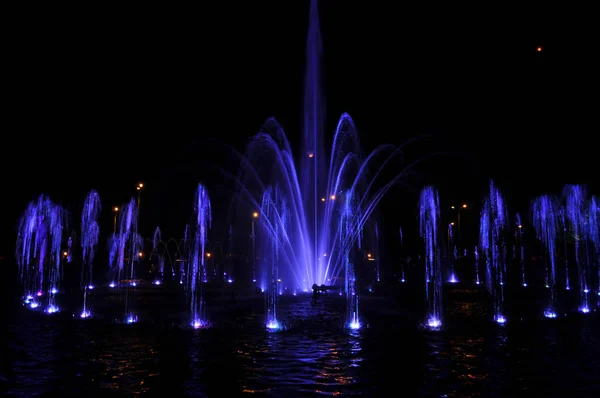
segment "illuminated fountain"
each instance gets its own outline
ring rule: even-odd
[[[476,245],[473,251],[474,255],[475,275],[475,281],[476,285],[480,285],[481,283],[479,267],[480,263],[479,249]]]
[[[150,256],[152,259],[152,255],[155,254],[158,261],[158,267],[157,274],[152,284],[159,285],[163,282],[164,278],[165,257],[164,253],[160,253],[158,250],[158,245],[162,240],[161,231],[159,227],[157,227],[153,236],[153,248]]]
[[[184,263],[182,250],[184,243],[184,239],[179,241],[172,238],[166,241],[162,240],[162,234],[160,228],[157,226],[153,238],[153,248],[149,256],[150,259],[155,259],[158,265],[158,276],[154,279],[153,284],[158,285],[162,284],[165,272],[171,272],[172,279],[175,280],[177,273],[182,271],[176,267],[176,263]]]
[[[56,296],[59,291],[62,274],[62,268],[61,245],[66,224],[65,210],[60,206],[54,203],[42,194],[38,199],[29,203],[20,221],[16,249],[16,257],[23,290],[24,304],[33,309],[43,308],[46,313],[51,314],[59,311]]]
[[[356,223],[361,221],[362,216],[357,203],[358,199],[354,197],[352,190],[345,193],[344,203],[338,236],[338,247],[340,247],[344,261],[344,274],[346,305],[346,326],[351,330],[357,330],[361,328],[361,324],[359,314],[359,292],[357,286],[357,277],[355,267],[351,255],[352,250],[358,242],[359,248],[362,241],[354,236],[356,233]]]
[[[520,266],[521,278],[521,284],[523,287],[527,287],[527,281],[525,269],[525,251],[523,241],[523,231],[521,217],[517,212],[515,219],[516,226],[515,233],[515,243],[513,251],[513,261],[518,255],[518,262]]]
[[[578,185],[567,185],[564,190],[564,195],[566,199],[565,214],[565,219],[566,223],[569,228],[574,241],[574,249],[575,265],[578,271],[580,298],[579,311],[583,313],[589,313],[591,302],[590,293],[592,292],[593,278],[597,277],[596,286],[600,294],[600,288],[598,285],[600,282],[600,269],[599,264],[600,244],[598,234],[598,207],[596,198],[592,197],[590,201],[586,200],[586,192],[585,187]],[[597,271],[594,273],[594,265],[596,265]]]
[[[450,222],[448,226],[448,252],[452,254],[450,256],[449,254],[450,268],[448,282],[451,283],[458,283],[458,279],[455,272],[455,265],[458,258],[458,250],[455,242],[454,231],[454,222]]]
[[[399,149],[389,145],[380,146],[367,156],[363,157],[353,120],[348,114],[342,114],[334,131],[330,154],[327,156],[323,133],[324,115],[321,76],[321,38],[317,5],[317,0],[311,1],[306,53],[303,144],[299,159],[294,159],[292,148],[283,130],[274,119],[269,119],[261,130],[249,143],[242,165],[240,185],[245,197],[254,207],[264,213],[264,209],[260,209],[263,194],[269,187],[278,186],[286,202],[290,218],[286,230],[285,238],[279,241],[280,258],[285,266],[278,270],[288,289],[309,291],[312,284],[320,285],[341,283],[340,279],[346,267],[346,249],[359,239],[360,233],[382,197],[410,165],[393,178],[382,181],[381,171],[399,153]],[[337,245],[344,209],[343,199],[349,191],[356,200],[354,207],[359,210],[360,218],[353,217],[351,230],[346,234],[349,241],[343,249]],[[262,238],[277,240],[275,233],[277,221],[260,219]],[[260,274],[254,277],[260,285]]]
[[[97,248],[99,238],[100,230],[98,223],[98,217],[101,211],[101,205],[100,198],[97,192],[92,190],[85,199],[81,217],[81,237],[82,259],[81,282],[81,286],[83,290],[83,308],[80,314],[80,318],[87,318],[92,315],[88,307],[88,296],[90,291],[94,289],[93,278],[93,268],[94,258]]]
[[[403,258],[401,265],[401,276],[400,280],[403,284],[404,283],[406,282],[405,273],[405,262],[406,260],[403,255],[404,242],[403,241],[403,231],[401,226],[399,229],[400,248],[401,258]]]
[[[439,197],[435,188],[429,186],[424,188],[420,195],[419,207],[420,211],[420,233],[424,240],[425,246],[425,286],[427,309],[425,325],[432,330],[436,330],[442,327],[443,304],[442,301],[442,277],[438,236],[439,217],[440,217]]]
[[[588,215],[589,219],[588,224],[588,238],[591,242],[592,249],[592,253],[590,256],[590,263],[595,263],[596,269],[596,284],[595,284],[597,296],[600,296],[600,202],[596,196],[592,196],[589,202],[588,209]],[[590,275],[592,279],[595,275]]]
[[[269,271],[267,276],[268,284],[266,291],[266,326],[268,330],[278,330],[282,327],[277,317],[277,311],[278,295],[281,294],[281,280],[279,277],[279,266],[282,259],[280,255],[281,242],[286,239],[288,220],[289,222],[288,210],[285,200],[279,189],[275,188],[266,190],[263,196],[263,202],[261,207],[263,210],[262,218],[265,220],[270,220],[269,225],[274,225],[274,230],[271,235],[273,238],[264,243],[269,246],[264,248],[260,256],[266,264],[269,264]]]
[[[571,278],[569,274],[568,241],[568,228],[567,230],[568,222],[566,216],[566,207],[562,206],[559,211],[560,223],[562,227],[562,232],[563,232],[562,236],[564,249],[564,264],[565,270],[564,268],[565,282],[565,290],[571,290]]]
[[[544,257],[546,262],[545,267],[545,286],[549,291],[549,301],[548,305],[544,311],[544,316],[548,318],[556,318],[557,314],[556,307],[557,292],[556,279],[556,270],[557,240],[559,228],[559,210],[555,199],[546,194],[537,198],[533,202],[533,220],[537,238],[541,241],[544,246],[546,254]]]
[[[208,239],[208,234],[211,227],[212,217],[211,205],[207,190],[202,184],[198,184],[197,190],[195,195],[193,217],[191,222],[186,230],[187,261],[185,273],[185,283],[190,309],[190,323],[193,328],[198,329],[208,326],[205,314],[205,306],[203,294],[203,284],[207,281],[206,258],[206,246]]]
[[[122,206],[119,215],[119,220],[116,230],[109,241],[109,265],[111,269],[111,275],[117,279],[110,282],[111,287],[124,287],[126,323],[134,323],[138,321],[138,317],[132,310],[130,300],[130,295],[134,293],[137,283],[134,278],[135,272],[135,264],[139,255],[139,249],[143,244],[142,239],[137,232],[137,212],[136,201],[132,198],[128,203]]]
[[[506,315],[504,309],[505,292],[506,270],[506,256],[505,231],[507,224],[507,211],[505,207],[504,198],[493,182],[491,182],[489,194],[484,201],[480,219],[480,256],[482,256],[485,262],[486,278],[485,276],[486,288],[493,298],[493,306],[494,320],[500,324],[506,323]]]

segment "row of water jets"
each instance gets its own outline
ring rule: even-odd
[[[541,254],[541,269],[535,270],[534,274],[542,274],[543,286],[547,292],[542,313],[545,318],[557,318],[560,305],[560,291],[576,290],[578,295],[578,311],[585,314],[595,309],[599,301],[592,298],[600,295],[600,203],[595,196],[588,197],[585,186],[579,185],[566,185],[561,198],[550,195],[541,195],[533,200],[531,208],[533,226]],[[529,286],[525,265],[525,249],[523,243],[523,226],[519,213],[511,219],[503,195],[491,181],[489,191],[483,202],[480,218],[479,245],[474,248],[475,280],[476,285],[484,284],[492,298],[494,319],[500,325],[508,321],[505,307],[509,265],[518,265],[520,285],[525,289]],[[443,306],[442,301],[442,265],[438,232],[440,224],[439,199],[437,191],[431,187],[425,187],[420,196],[421,233],[425,244],[425,288],[427,305],[426,326],[432,329],[439,329],[442,325]],[[449,251],[454,250],[453,261],[457,258],[457,248],[452,244],[453,226],[448,225]],[[451,262],[448,282],[453,283],[459,282]],[[508,250],[512,243],[512,253]]]
[[[74,238],[69,236],[66,242],[67,250],[63,250],[68,218],[64,208],[43,195],[28,205],[22,217],[18,233],[16,258],[23,290],[23,303],[31,309],[40,309],[49,315],[61,311],[57,299],[63,279],[64,265],[73,262]],[[189,304],[189,323],[194,329],[208,326],[202,287],[208,280],[206,259],[208,236],[212,220],[211,202],[206,188],[199,183],[195,196],[192,220],[186,227],[179,273],[179,283],[185,286],[186,298]],[[132,298],[136,288],[135,267],[143,241],[137,230],[137,208],[135,200],[131,199],[122,209],[114,232],[109,239],[109,287],[119,289],[125,297],[125,323],[135,323],[139,320]],[[270,330],[278,330],[282,328],[277,316],[277,308],[281,239],[285,238],[287,218],[286,203],[278,188],[265,191],[263,207],[265,217],[281,221],[264,224],[275,226],[271,232],[270,253],[266,258],[271,267],[268,277],[271,282],[267,292],[266,327]],[[100,197],[96,191],[91,191],[85,199],[81,216],[81,232],[80,237],[82,307],[78,317],[85,319],[93,317],[88,300],[90,293],[95,287],[93,283],[93,267],[100,234],[98,220],[101,210]],[[346,293],[352,296],[348,306],[348,326],[353,329],[359,328],[358,313],[358,296],[352,264],[347,260],[346,271]],[[160,240],[160,229],[155,233],[153,251],[157,250]],[[163,255],[159,257],[159,274],[163,275],[165,259]],[[350,229],[352,212],[348,209],[345,221]],[[176,268],[171,263],[174,277]],[[157,279],[152,283],[160,284],[161,280]],[[340,239],[348,239],[342,235]]]
[[[536,198],[532,204],[533,227],[543,251],[543,277],[548,299],[542,314],[548,318],[557,318],[559,289],[579,291],[579,312],[588,313],[593,307],[592,294],[600,295],[600,271],[599,204],[596,197],[587,198],[585,186],[567,185],[564,190],[563,201],[547,194]],[[18,234],[17,257],[24,294],[24,303],[32,309],[40,308],[51,314],[59,311],[57,296],[63,276],[63,262],[72,262],[73,238],[67,238],[67,252],[62,250],[67,217],[64,209],[44,195],[29,204],[23,215]],[[492,181],[481,211],[479,244],[475,249],[475,284],[484,284],[493,299],[494,320],[501,324],[507,321],[505,302],[508,265],[518,260],[521,285],[527,288],[521,218],[518,214],[513,218],[517,228],[511,257],[508,249],[513,226],[502,194]],[[206,246],[211,225],[211,205],[207,190],[199,184],[195,197],[192,221],[186,226],[179,281],[184,285],[189,306],[191,327],[200,328],[208,325],[203,295],[203,284],[207,281]],[[422,190],[419,201],[420,231],[425,247],[424,264],[425,298],[427,305],[425,325],[432,329],[442,328],[443,309],[442,294],[443,278],[440,233],[441,227],[439,196],[434,187],[427,187]],[[134,324],[138,319],[129,296],[135,291],[135,264],[142,240],[137,230],[137,207],[133,198],[123,209],[109,245],[109,262],[112,281],[109,286],[122,289],[125,299],[126,322]],[[269,266],[267,293],[266,327],[271,330],[282,329],[277,313],[281,241],[287,238],[286,226],[289,221],[285,198],[277,188],[269,188],[264,193],[262,209],[265,217],[271,221],[263,224],[274,228],[269,233],[269,249],[263,259]],[[98,193],[92,190],[85,199],[81,216],[81,275],[82,303],[81,318],[92,317],[87,299],[93,286],[93,266],[100,233],[98,222],[101,206]],[[354,330],[360,328],[359,313],[359,294],[350,253],[355,231],[356,214],[352,210],[352,200],[347,200],[339,230],[339,250],[346,253],[343,293],[347,300],[346,325]],[[449,282],[458,282],[451,262]],[[160,256],[160,273],[164,272],[164,256]],[[154,240],[154,251],[160,241],[159,231]],[[449,244],[453,257],[457,258],[456,248]],[[400,280],[405,281],[404,268]],[[449,240],[453,235],[449,227]]]

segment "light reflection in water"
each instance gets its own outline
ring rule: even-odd
[[[181,329],[141,323],[134,325],[107,325],[95,318],[82,322],[74,317],[49,317],[25,310],[10,326],[8,354],[0,353],[0,380],[11,394],[28,396],[60,391],[63,396],[104,395],[108,392],[117,392],[127,396],[144,393],[177,396],[214,396],[237,395],[243,391],[262,395],[294,397],[361,394],[374,397],[378,391],[391,388],[407,396],[518,396],[525,393],[541,392],[546,396],[575,396],[590,395],[600,368],[600,346],[597,321],[589,317],[578,320],[565,318],[553,323],[539,322],[528,324],[512,322],[502,327],[493,322],[484,304],[470,303],[459,295],[446,305],[446,329],[438,332],[419,331],[407,317],[379,306],[365,306],[364,318],[372,327],[350,332],[344,329],[343,306],[331,301],[312,305],[301,298],[280,307],[281,320],[290,327],[278,333],[269,333],[264,329],[262,312],[224,313],[222,319],[215,318],[216,327],[203,330]],[[541,379],[548,379],[542,386],[537,381]]]

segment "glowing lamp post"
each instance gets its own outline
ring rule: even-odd
[[[115,207],[117,206],[113,207],[114,217],[114,232],[116,235],[117,225],[117,215],[119,211],[119,207]]]
[[[137,210],[137,222],[138,230],[139,232],[139,227],[140,211],[141,197],[141,193],[144,187],[144,185],[143,183],[139,183],[136,187],[137,192],[138,191]]]

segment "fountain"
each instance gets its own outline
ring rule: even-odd
[[[264,212],[262,218],[273,221],[270,224],[275,226],[273,233],[274,238],[265,243],[270,247],[264,247],[263,253],[260,257],[265,259],[264,261],[269,264],[269,271],[267,277],[268,282],[266,298],[266,328],[269,330],[279,330],[281,325],[277,317],[277,309],[278,295],[282,294],[281,287],[281,280],[279,276],[279,265],[282,260],[280,257],[280,242],[286,238],[288,218],[288,211],[284,197],[276,186],[275,188],[266,190],[263,196],[263,203],[261,207]]]
[[[24,304],[33,309],[42,307],[46,313],[51,314],[59,311],[56,295],[59,291],[62,273],[63,257],[67,257],[69,253],[61,253],[61,248],[63,233],[66,228],[66,219],[64,209],[42,194],[38,199],[29,203],[20,221],[16,249],[16,256],[21,282],[23,286],[23,293]]]
[[[593,253],[591,256],[590,263],[595,263],[596,267],[596,291],[598,296],[600,296],[600,205],[596,196],[592,196],[589,202],[588,209],[588,237],[592,244]]]
[[[359,292],[357,286],[357,277],[355,268],[351,256],[351,251],[355,244],[356,238],[352,236],[355,232],[356,221],[361,219],[361,213],[357,207],[356,200],[353,196],[352,190],[346,193],[346,195],[341,220],[338,237],[341,250],[343,254],[345,274],[344,274],[346,305],[346,325],[351,330],[357,330],[361,328],[361,324],[359,314]],[[358,242],[360,246],[361,241],[359,238]]]
[[[263,213],[261,208],[262,194],[270,187],[277,185],[287,204],[290,219],[286,227],[285,239],[279,240],[280,257],[285,267],[280,268],[279,273],[287,288],[308,291],[313,283],[319,285],[339,280],[346,267],[346,250],[336,246],[340,230],[346,192],[352,191],[352,198],[357,200],[353,206],[359,211],[360,218],[353,217],[353,225],[346,235],[349,241],[344,244],[350,246],[359,239],[363,229],[380,200],[393,184],[397,182],[411,164],[390,180],[379,181],[383,170],[399,152],[399,148],[388,145],[380,146],[367,156],[363,157],[353,120],[345,112],[340,118],[334,133],[330,155],[327,156],[324,143],[323,124],[324,119],[321,88],[321,37],[317,4],[316,0],[311,1],[306,53],[307,60],[305,82],[303,147],[296,162],[289,142],[283,130],[274,119],[268,119],[263,128],[249,143],[242,164],[242,173],[239,180],[244,198]],[[278,240],[275,233],[277,220],[261,220],[261,237],[272,240]]]
[[[155,278],[152,284],[159,285],[164,281],[164,272],[171,272],[171,276],[175,281],[177,272],[181,271],[176,267],[176,263],[183,263],[183,254],[182,250],[184,243],[184,239],[178,240],[171,238],[166,241],[162,240],[162,234],[160,228],[157,227],[153,236],[152,249],[149,256],[150,259],[156,259],[158,266],[158,271],[160,278]],[[168,265],[168,270],[164,269]]]
[[[165,257],[164,253],[159,253],[158,248],[159,243],[162,239],[160,227],[157,227],[153,236],[153,248],[150,257],[154,254],[156,255],[158,262],[158,268],[156,277],[154,279],[153,284],[158,285],[162,284],[164,277]]]
[[[543,195],[533,200],[533,219],[537,237],[541,241],[544,246],[546,254],[545,274],[545,286],[549,291],[549,303],[547,307],[544,311],[544,316],[548,318],[556,318],[557,314],[556,309],[557,290],[556,283],[556,251],[557,247],[556,242],[558,236],[559,218],[558,206],[554,198],[547,195]]]
[[[480,275],[479,270],[479,261],[480,263],[479,249],[476,245],[473,251],[474,255],[475,275],[475,281],[476,285],[480,285],[481,283]]]
[[[87,318],[91,316],[88,306],[88,295],[90,291],[94,289],[93,276],[93,268],[94,258],[99,240],[100,228],[98,224],[98,217],[101,211],[101,205],[100,198],[97,192],[92,190],[85,199],[81,217],[81,237],[82,259],[81,282],[81,286],[83,290],[83,308],[80,314],[80,318]]]
[[[437,191],[432,187],[428,186],[423,189],[420,195],[419,207],[420,211],[420,233],[424,240],[425,246],[425,287],[427,307],[426,320],[425,325],[432,330],[436,330],[442,328],[442,316],[443,312],[442,293],[442,274],[441,269],[438,237],[439,215],[440,217],[439,197]]]
[[[448,282],[451,283],[458,283],[458,279],[456,275],[455,268],[456,261],[458,260],[458,251],[457,247],[455,243],[454,234],[454,222],[450,222],[448,226],[448,251],[452,254],[449,257],[450,264],[450,268]]]
[[[399,229],[400,246],[400,250],[401,258],[403,259],[401,265],[401,276],[400,280],[403,284],[404,283],[406,282],[405,273],[405,262],[406,260],[403,254],[404,245],[403,238],[403,231],[401,226]]]
[[[565,206],[562,206],[559,211],[560,223],[561,224],[563,233],[562,236],[564,248],[564,264],[565,270],[564,268],[565,282],[565,290],[571,290],[571,279],[569,274],[568,243],[568,236],[567,229],[568,223],[566,216],[566,210]]]
[[[143,242],[137,231],[137,208],[135,199],[132,198],[128,203],[123,205],[119,214],[117,229],[113,234],[109,241],[109,265],[112,278],[117,278],[110,281],[110,287],[124,287],[125,300],[125,319],[126,323],[136,323],[139,318],[133,311],[130,295],[134,293],[138,282],[134,279],[135,271],[135,263],[140,254],[139,250],[142,246]]]
[[[521,280],[521,284],[523,287],[527,287],[527,281],[525,267],[525,251],[523,241],[523,227],[520,214],[517,213],[515,219],[516,228],[515,233],[515,243],[513,251],[513,260],[518,254],[518,262],[520,266]]]
[[[598,225],[598,207],[596,203],[596,197],[586,202],[586,192],[585,187],[578,185],[567,185],[564,189],[564,196],[566,197],[565,216],[566,225],[570,226],[570,231],[574,241],[574,251],[575,265],[578,271],[580,298],[579,311],[583,313],[589,313],[591,301],[590,295],[594,274],[593,270],[595,262],[598,269],[598,260],[597,256],[599,252]],[[600,275],[595,275],[599,277],[597,283],[600,283]]]
[[[480,219],[480,256],[484,257],[485,261],[486,277],[485,279],[487,291],[493,296],[493,306],[494,320],[498,323],[503,325],[506,321],[506,315],[504,310],[505,292],[506,264],[506,247],[504,234],[507,223],[507,213],[504,202],[504,198],[493,182],[491,182],[489,194],[484,201]]]
[[[195,329],[202,328],[208,326],[205,314],[205,309],[203,293],[203,284],[207,281],[206,258],[206,245],[208,238],[208,233],[211,227],[212,217],[211,205],[207,190],[202,184],[198,184],[197,190],[195,195],[193,217],[191,222],[186,230],[186,241],[191,238],[189,244],[187,254],[187,261],[185,273],[185,284],[190,307],[190,320],[191,326]]]

